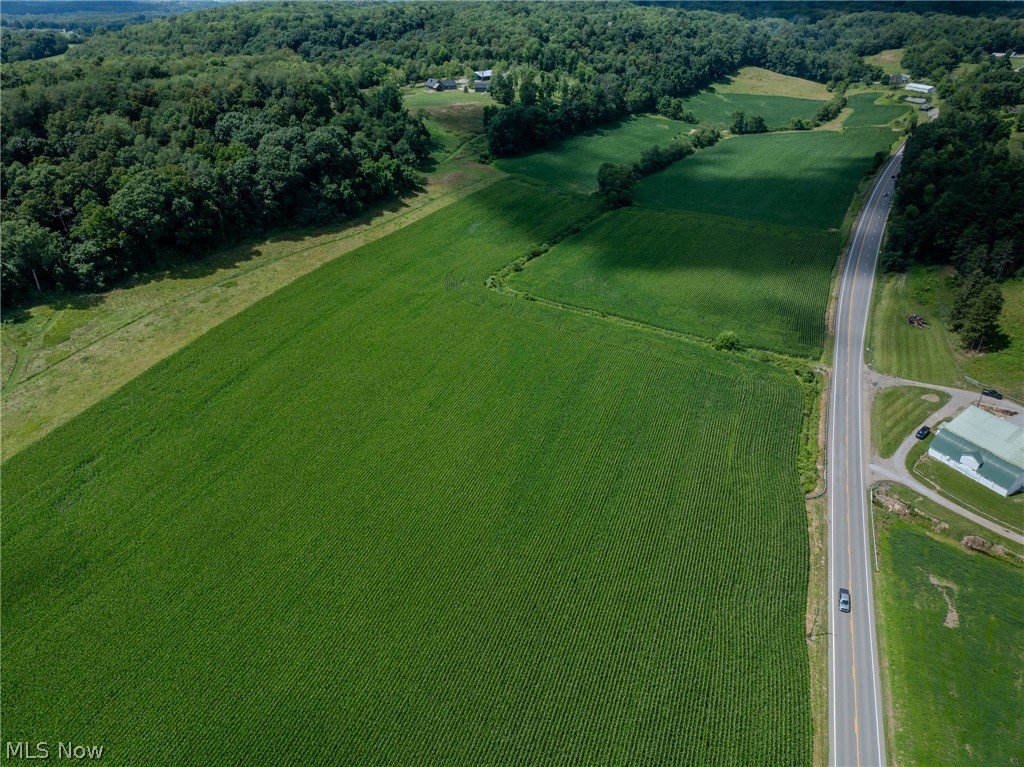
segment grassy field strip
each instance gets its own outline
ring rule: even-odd
[[[930,415],[940,409],[951,398],[948,393],[922,387],[900,386],[883,389],[875,398],[871,409],[872,425],[872,438],[879,455],[884,458],[891,457],[908,436],[922,426]]]
[[[788,371],[482,289],[485,276],[589,212],[592,202],[505,181],[465,200],[462,217],[442,211],[325,265],[223,323],[5,464],[4,598],[10,610],[4,637],[6,732],[12,740],[44,729],[86,742],[99,738],[126,764],[244,763],[302,744],[305,763],[444,764],[596,762],[763,764],[810,762],[811,737],[804,618],[807,593],[807,523],[795,470],[802,405],[801,387]],[[772,610],[758,609],[763,593],[772,593]]]
[[[591,226],[558,245],[511,277],[510,284],[520,291],[637,320],[689,335],[712,340],[724,330],[736,331],[743,345],[798,356],[816,357],[821,351],[825,305],[840,244],[837,233],[811,231],[712,216],[638,209],[624,209],[610,213]]]
[[[980,554],[967,552],[954,541],[940,538],[884,513],[879,538],[880,575],[876,579],[891,693],[892,716],[891,739],[894,761],[900,764],[942,764],[946,765],[1011,764],[1020,758],[1020,745],[1024,740],[1024,720],[1017,714],[1024,706],[1024,693],[1019,682],[1024,659],[1024,618],[1019,608],[1019,596],[1024,588],[1024,571]]]
[[[892,131],[882,128],[858,128],[841,131],[802,131],[740,136],[722,142],[641,181],[634,189],[634,197],[638,204],[649,207],[689,211],[817,229],[838,228],[842,223],[854,191],[870,167],[873,155],[879,151],[888,151],[896,136]]]
[[[70,314],[70,332],[57,345],[32,347],[34,351],[19,369],[28,375],[10,375],[4,389],[2,453],[4,460],[211,328],[286,283],[336,257],[459,200],[499,179],[499,174],[454,169],[432,185],[435,189],[411,204],[402,202],[379,220],[380,211],[338,232],[304,238],[273,240],[254,249],[250,245],[221,254],[182,272],[113,291],[94,303],[83,299],[83,308],[52,309],[44,304],[31,310],[28,321],[3,325],[5,343],[16,343],[20,338],[44,337],[46,330],[38,328]]]
[[[845,119],[844,124],[845,128],[884,126],[917,108],[915,105],[905,103],[899,104],[875,103],[879,98],[880,94],[875,92],[853,94],[848,97],[848,106],[853,112]]]
[[[1000,284],[1005,300],[999,323],[1002,334],[994,350],[981,354],[968,354],[959,349],[957,337],[947,330],[947,321],[956,292],[955,276],[948,270],[922,266],[914,266],[905,273],[881,276],[873,303],[870,325],[870,363],[879,372],[928,383],[972,389],[982,386],[995,388],[1016,401],[1024,401],[1024,377],[1019,373],[1024,367],[1024,278],[1010,279]],[[927,328],[910,327],[905,318],[915,313],[923,316],[931,325]]]

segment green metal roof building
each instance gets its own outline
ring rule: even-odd
[[[938,429],[928,451],[930,456],[948,465],[1003,496],[1008,496],[1024,488],[1024,429],[972,405],[951,421]]]

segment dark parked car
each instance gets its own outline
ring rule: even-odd
[[[987,389],[982,389],[982,396],[988,396],[994,399],[1001,400],[1003,399],[1003,395],[998,391],[993,389],[989,389],[985,388]]]
[[[850,592],[844,588],[839,588],[839,609],[841,612],[850,613],[851,607]]]
[[[922,440],[926,438],[931,432],[930,426],[924,425],[917,431],[915,435],[918,440]]]

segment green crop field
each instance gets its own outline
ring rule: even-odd
[[[831,275],[840,246],[838,234],[695,214],[629,208],[610,213],[593,226],[557,246],[513,277],[514,288],[558,301],[610,312],[681,332],[713,339],[724,330],[736,331],[742,345],[813,357],[820,355],[824,337],[824,314],[829,295]]]
[[[840,227],[857,185],[871,166],[873,155],[879,151],[888,151],[895,134],[888,129],[860,128],[842,131],[793,132],[740,136],[723,141],[641,181],[634,189],[634,198],[640,204],[652,207],[683,210],[813,228]]]
[[[872,432],[873,441],[880,455],[885,458],[892,456],[907,437],[925,423],[927,418],[949,401],[949,394],[921,387],[901,386],[884,389],[875,398],[871,409]]]
[[[694,126],[658,116],[632,116],[610,126],[587,132],[561,142],[556,146],[519,157],[503,159],[495,164],[502,170],[535,178],[577,192],[588,194],[597,190],[597,171],[603,162],[626,163],[638,160],[643,151],[655,145],[666,147],[688,133]]]
[[[807,521],[796,470],[803,393],[796,377],[778,368],[487,290],[485,276],[590,211],[590,201],[507,180],[320,267],[227,321],[3,464],[4,739],[104,743],[106,760],[118,765],[351,764],[810,764],[811,754],[808,660],[804,632],[808,563]]]
[[[701,123],[727,131],[733,122],[732,113],[743,110],[747,118],[757,115],[763,117],[770,129],[788,127],[794,118],[803,118],[811,121],[823,103],[819,100],[781,96],[755,95],[732,92],[703,92],[685,100],[685,106],[692,111]]]
[[[975,388],[966,377],[979,381],[983,386],[995,388],[1016,401],[1024,401],[1024,377],[1019,373],[1024,367],[1024,279],[1018,278],[999,283],[1004,295],[1004,306],[999,321],[1001,333],[996,348],[983,354],[966,354],[959,349],[957,336],[947,330],[947,319],[956,294],[956,284],[952,270],[914,265],[906,273],[882,276],[874,297],[870,330],[872,365],[881,372],[927,383]],[[927,329],[908,325],[906,317],[915,313],[923,316],[931,324]]]
[[[876,104],[880,94],[872,92],[852,95],[848,97],[848,106],[853,112],[842,122],[845,128],[851,128],[877,126],[884,126],[917,108],[915,105],[886,103]]]
[[[1024,687],[1021,683],[1024,660],[1024,613],[1019,604],[1024,589],[1024,570],[962,548],[956,542],[939,539],[903,521],[894,521],[880,536],[878,556],[882,571],[876,580],[891,690],[893,763],[907,765],[1008,765],[1024,763]]]

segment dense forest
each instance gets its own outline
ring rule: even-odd
[[[822,12],[809,21],[747,17],[682,7],[614,3],[240,4],[179,15],[94,36],[58,60],[5,64],[2,99],[2,297],[15,301],[39,289],[98,289],[161,259],[187,259],[270,227],[335,221],[413,187],[431,140],[421,121],[403,110],[399,87],[433,77],[462,76],[482,67],[498,71],[486,117],[487,140],[491,155],[515,154],[633,112],[672,108],[682,98],[749,63],[843,88],[848,82],[877,80],[883,73],[862,58],[887,48],[907,46],[911,72],[944,83],[960,62],[982,62],[992,50],[1024,49],[1022,18],[891,12]]]

